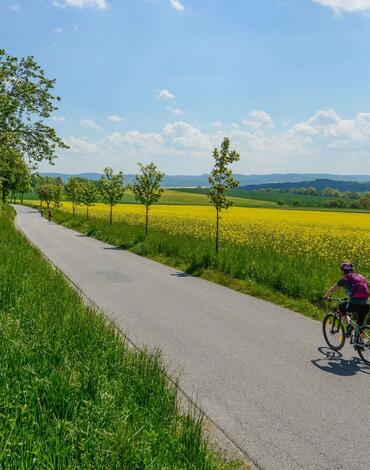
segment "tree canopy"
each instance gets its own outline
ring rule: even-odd
[[[233,203],[227,199],[226,195],[227,191],[238,186],[239,182],[234,177],[229,165],[239,160],[240,158],[239,154],[234,150],[230,150],[230,139],[225,137],[221,145],[221,149],[215,148],[213,152],[214,164],[209,181],[210,186],[208,194],[211,204],[216,208],[216,252],[218,252],[219,246],[219,220],[221,210],[229,208]]]
[[[102,198],[104,202],[110,206],[110,224],[112,224],[112,210],[115,205],[120,202],[124,194],[125,189],[124,182],[124,176],[122,172],[118,172],[117,174],[114,174],[112,169],[108,167],[104,168],[104,173],[101,177],[99,183],[99,187]]]
[[[165,174],[158,171],[157,167],[153,162],[146,165],[138,163],[141,173],[141,174],[136,175],[134,183],[131,186],[133,192],[136,200],[140,201],[146,207],[146,218],[145,231],[148,232],[148,212],[151,205],[159,200],[163,191],[160,185]]]
[[[51,93],[56,81],[48,78],[32,56],[20,59],[7,54],[4,49],[0,49],[0,158],[6,149],[14,149],[23,156],[35,167],[39,161],[45,160],[51,163],[55,157],[56,148],[68,148],[52,127],[48,126],[45,122],[57,108],[55,104],[61,99]]]

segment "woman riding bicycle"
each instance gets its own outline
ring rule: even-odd
[[[369,312],[369,285],[367,279],[362,275],[355,272],[353,264],[348,262],[344,262],[340,266],[342,273],[342,278],[328,290],[324,297],[325,299],[331,297],[338,289],[343,288],[347,291],[348,297],[348,301],[340,304],[339,309],[345,320],[347,327],[345,336],[349,337],[353,329],[347,314],[353,314],[354,319],[360,328],[363,325],[366,317]]]

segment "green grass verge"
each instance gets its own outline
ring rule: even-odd
[[[110,226],[105,219],[86,219],[80,216],[73,217],[69,212],[54,212],[54,221],[95,238],[180,269],[192,274],[289,308],[312,318],[321,319],[324,313],[317,306],[325,288],[333,283],[338,273],[337,265],[327,262],[318,263],[315,259],[282,255],[271,252],[268,246],[259,251],[245,246],[222,245],[219,255],[214,254],[214,240],[203,240],[188,236],[173,235],[150,228],[148,237],[145,237],[143,226],[131,225],[121,222]]]
[[[223,470],[237,468],[237,463],[228,463],[216,453],[211,450],[202,436],[202,417],[194,411],[184,416],[180,411],[177,399],[177,389],[168,379],[159,353],[137,352],[124,342],[114,327],[108,325],[103,315],[86,307],[77,294],[64,279],[14,228],[10,210],[0,214],[0,461],[0,468],[13,469],[119,469],[136,470],[151,469],[160,470],[207,469]]]

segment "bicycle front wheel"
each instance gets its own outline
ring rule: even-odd
[[[323,334],[326,342],[331,349],[338,351],[344,346],[345,341],[344,328],[341,320],[334,313],[330,313],[325,316],[323,323]]]
[[[358,335],[356,348],[359,355],[363,362],[364,362],[369,365],[370,365],[370,327],[369,325],[365,325],[361,327],[361,328]]]

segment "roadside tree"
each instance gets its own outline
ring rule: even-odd
[[[53,199],[53,196],[56,186],[50,182],[44,182],[39,188],[39,198],[41,194],[41,196],[40,200],[45,202],[49,210],[51,203]],[[42,202],[41,205],[42,207]]]
[[[53,205],[54,207],[57,211],[58,212],[62,204],[63,195],[64,193],[64,189],[62,185],[59,184],[55,186],[54,189],[52,196]]]
[[[141,174],[136,175],[134,183],[131,186],[135,199],[145,206],[145,233],[148,234],[149,211],[150,207],[159,200],[163,191],[161,184],[164,174],[158,170],[155,164],[151,163],[146,165],[139,163]]]
[[[64,189],[67,196],[71,202],[72,204],[72,211],[74,217],[75,215],[77,205],[79,205],[80,201],[81,186],[81,182],[78,178],[74,177],[70,177],[67,182]]]
[[[23,203],[24,195],[26,193],[30,191],[31,189],[31,174],[28,167],[26,166],[21,174],[17,184],[17,189],[19,197],[21,203]]]
[[[57,148],[69,148],[57,135],[54,129],[45,124],[45,120],[57,109],[55,102],[60,101],[59,97],[53,95],[51,91],[55,84],[55,80],[46,79],[44,72],[31,56],[19,59],[8,54],[0,48],[0,154],[7,150],[13,149],[28,160],[35,167],[39,161],[46,160],[52,163]]]
[[[104,170],[104,174],[100,177],[99,186],[100,192],[104,203],[110,206],[110,213],[109,220],[111,225],[112,223],[113,207],[120,202],[124,194],[125,189],[124,182],[124,177],[122,172],[118,172],[117,174],[114,174],[112,169],[107,166]]]
[[[229,165],[240,160],[240,155],[234,150],[230,150],[230,139],[225,137],[221,145],[220,149],[215,148],[213,152],[214,164],[209,181],[210,186],[208,194],[211,204],[216,208],[216,253],[219,253],[219,236],[220,214],[222,210],[226,210],[232,205],[231,201],[227,199],[226,195],[227,191],[237,187],[239,183],[234,177]]]
[[[19,152],[15,149],[6,149],[4,147],[0,153],[0,176],[2,179],[2,201],[4,204],[8,195],[13,199],[21,187],[29,181],[30,173],[29,169]]]
[[[81,203],[86,206],[86,215],[87,221],[90,217],[89,212],[90,207],[94,206],[98,195],[98,189],[95,183],[91,181],[85,181],[87,182],[80,183],[78,193],[77,199],[79,203]]]

